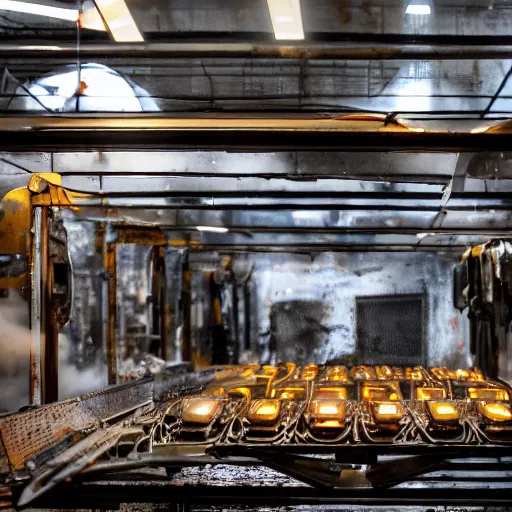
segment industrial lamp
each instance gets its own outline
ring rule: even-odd
[[[430,15],[432,11],[433,4],[431,0],[409,0],[406,10],[406,14],[413,15]]]

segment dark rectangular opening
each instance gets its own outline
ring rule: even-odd
[[[356,310],[358,356],[359,362],[366,364],[378,364],[407,366],[424,365],[426,356],[425,343],[425,296],[421,294],[411,294],[409,295],[392,295],[365,297],[356,297]]]

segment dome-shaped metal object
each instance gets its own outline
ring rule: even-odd
[[[90,63],[81,64],[79,73],[76,65],[68,65],[60,67],[44,76],[30,82],[18,84],[6,106],[6,110],[25,111],[77,112],[130,112],[159,111],[158,107],[147,91],[135,84],[132,80],[120,73],[102,64]]]

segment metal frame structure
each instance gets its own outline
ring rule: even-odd
[[[483,126],[477,123],[463,129],[437,128],[430,130],[427,122],[423,122],[421,127],[410,125],[394,118],[388,121],[383,114],[356,114],[344,116],[300,115],[287,118],[252,117],[236,115],[226,116],[201,115],[193,118],[161,117],[106,116],[32,117],[20,116],[2,117],[0,121],[1,149],[5,151],[29,152],[34,151],[55,151],[126,150],[135,151],[165,149],[222,150],[244,150],[273,151],[277,150],[372,151],[413,151],[432,150],[443,152],[507,151],[510,147],[511,125],[506,121]]]
[[[496,212],[511,208],[505,194],[482,198],[463,194],[453,197],[443,206],[440,202],[439,192],[408,194],[408,199],[401,199],[400,193],[375,191],[338,193],[334,199],[332,193],[284,193],[260,198],[258,193],[240,195],[217,192],[206,201],[202,192],[187,199],[181,192],[159,193],[109,193],[108,195],[83,193],[62,188],[60,178],[57,174],[33,176],[28,188],[30,206],[35,215],[30,223],[23,227],[27,234],[32,227],[34,231],[32,265],[32,322],[33,328],[32,359],[32,402],[47,403],[57,399],[57,359],[58,320],[50,305],[52,290],[48,250],[48,211],[59,206],[65,210],[72,206],[78,220],[92,218],[98,223],[97,234],[99,243],[103,248],[105,284],[103,294],[104,339],[107,352],[109,383],[117,383],[116,311],[116,244],[139,244],[157,247],[181,247],[186,251],[217,250],[223,253],[250,252],[285,252],[354,251],[365,249],[384,251],[413,250],[437,251],[443,248],[459,252],[469,243],[478,243],[492,236],[510,234],[510,228],[485,230],[475,239],[475,228],[462,229],[446,226],[428,227],[424,237],[416,235],[422,230],[416,227],[392,229],[388,227],[333,228],[267,227],[256,225],[229,227],[230,232],[220,235],[213,233],[198,233],[194,226],[182,226],[165,222],[165,211],[169,209],[192,209],[240,210],[248,211],[265,209],[280,210],[292,208],[300,210],[345,209],[369,209],[396,211],[423,210],[441,211],[475,209],[475,200],[481,209]],[[190,335],[189,272],[184,268],[182,285],[183,359],[190,359],[189,345],[186,341]],[[141,208],[162,209],[152,226],[143,221],[137,224],[133,217]],[[128,226],[123,219],[124,207],[131,212]],[[150,212],[145,211],[143,216],[151,218]],[[112,217],[112,208],[116,209],[116,214]]]
[[[114,225],[107,223],[107,229],[103,228],[101,232],[104,237],[104,268],[107,284],[107,316],[104,320],[106,324],[106,332],[105,343],[107,356],[108,384],[119,384],[118,367],[118,350],[116,338],[117,312],[117,244],[132,244],[149,246],[153,247],[152,288],[158,289],[159,285],[160,262],[162,261],[162,254],[161,249],[169,244],[162,232],[156,229],[136,229],[130,226]],[[190,300],[184,300],[185,295],[190,294],[190,277],[185,270],[183,274],[182,301],[182,311],[184,326],[183,334],[185,341],[183,348],[184,352],[189,347],[190,327]],[[167,311],[159,309],[153,311],[153,327],[158,326],[162,353],[165,357],[168,349],[167,331],[165,329]],[[183,360],[190,360],[189,354],[183,354]],[[157,300],[152,293],[152,300]],[[188,245],[185,241],[184,246]]]
[[[208,384],[217,385],[207,373],[191,375],[187,383],[171,373],[164,378],[169,379],[166,394],[157,399],[153,381],[148,379],[112,388],[102,392],[43,407],[38,411],[29,411],[0,422],[0,426],[9,462],[19,469],[25,464],[27,469],[19,474],[19,481],[11,487],[10,502],[40,507],[112,506],[127,502],[175,503],[187,507],[204,503],[241,504],[255,496],[255,489],[242,470],[237,483],[220,488],[211,485],[166,481],[183,468],[197,467],[210,474],[210,480],[223,479],[223,466],[246,466],[272,469],[284,475],[286,486],[265,488],[264,494],[259,486],[257,504],[311,504],[360,503],[364,496],[373,504],[448,504],[455,505],[474,504],[499,505],[512,496],[511,444],[504,439],[473,439],[468,445],[454,439],[448,444],[443,435],[435,442],[395,442],[362,440],[358,443],[332,442],[272,442],[266,437],[255,439],[251,424],[245,434],[237,429],[235,433],[248,438],[244,441],[207,439],[208,435],[218,436],[208,425],[187,425],[179,421],[175,424],[174,407],[193,393],[204,393]],[[51,448],[40,452],[39,435],[20,454],[14,450],[20,438],[14,433],[23,421],[29,425],[19,436],[31,440],[36,429],[44,433],[66,426],[85,435],[72,443],[59,433],[51,442],[51,447],[61,447],[57,456]],[[245,415],[239,398],[228,404],[223,417],[227,426]],[[174,437],[182,430],[187,433],[204,431],[206,436],[202,442],[180,442]],[[464,417],[480,432],[479,421],[471,412],[474,404],[464,403],[470,416]],[[154,473],[143,472],[143,468],[166,468],[165,483]],[[103,427],[91,430],[90,424],[103,418]],[[498,488],[487,493],[485,484],[500,483]],[[413,401],[406,406],[413,409],[422,405]],[[40,418],[41,425],[34,424],[33,417]],[[31,479],[23,489],[20,481]],[[104,400],[112,395],[122,400]],[[291,427],[283,418],[285,428]],[[221,432],[231,434],[221,426]],[[360,416],[358,421],[368,421]]]

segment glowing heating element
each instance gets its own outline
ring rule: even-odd
[[[338,428],[343,427],[346,414],[346,402],[341,399],[331,399],[321,398],[312,400],[310,404],[310,410],[313,421],[312,427],[316,428]]]
[[[314,364],[308,364],[310,365],[305,366],[303,370],[302,371],[301,378],[307,381],[314,380],[316,377],[318,373],[318,366]]]
[[[499,388],[468,388],[468,392],[469,398],[473,399],[488,400],[498,400],[509,401],[509,393],[505,389]]]
[[[450,377],[449,372],[447,368],[433,368],[432,367],[431,372],[437,379],[442,380],[448,380]]]
[[[486,418],[491,420],[495,422],[501,422],[508,421],[512,420],[512,413],[510,410],[510,406],[505,404],[489,403],[481,403],[479,406],[480,411]]]
[[[254,423],[270,423],[276,421],[279,415],[281,405],[279,400],[275,399],[260,399],[252,402],[249,409],[248,416],[249,420]]]
[[[284,387],[280,388],[272,389],[271,396],[273,398],[277,398],[281,400],[297,400],[301,398],[304,394],[304,387]]]
[[[420,368],[416,367],[414,369],[410,368],[406,368],[405,375],[407,380],[412,380],[416,381],[424,379],[423,378],[422,372]]]
[[[470,376],[469,371],[462,369],[457,369],[452,377],[453,378],[460,380],[467,380],[469,377]]]
[[[347,389],[343,387],[321,387],[316,389],[314,397],[315,399],[320,398],[343,399],[347,399]]]
[[[399,421],[404,415],[404,409],[402,403],[390,402],[376,402],[372,404],[373,408],[373,412],[376,420],[382,423]]]
[[[459,416],[459,413],[456,407],[452,404],[448,402],[427,402],[427,406],[434,421],[441,422],[452,422],[458,420]]]
[[[362,399],[369,401],[397,401],[401,400],[401,394],[399,390],[394,385],[382,386],[378,386],[364,385],[362,391]]]
[[[436,388],[420,387],[416,389],[416,398],[419,400],[434,400],[446,398],[446,390],[443,388]]]
[[[343,366],[336,366],[334,367],[328,371],[327,376],[327,380],[336,381],[347,381],[348,379],[348,373],[347,369]]]
[[[207,424],[211,422],[221,407],[221,398],[210,398],[196,397],[194,398],[188,398],[183,400],[182,419],[185,423],[190,423]]]
[[[376,367],[377,379],[380,380],[387,380],[392,379],[393,375],[393,373],[392,369],[388,366],[378,366]]]

